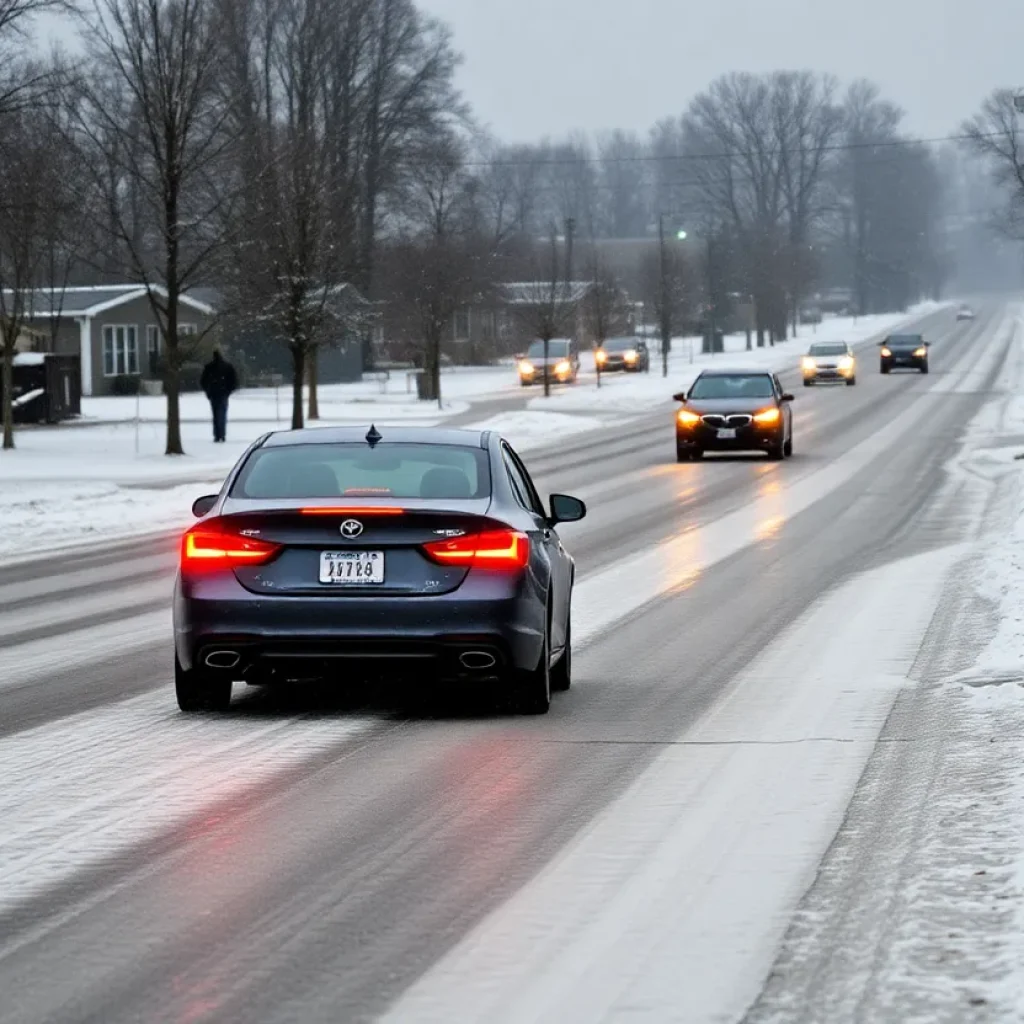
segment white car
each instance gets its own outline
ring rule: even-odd
[[[975,314],[971,307],[965,305],[961,305],[957,312],[956,319],[958,321],[973,321],[975,318]]]
[[[843,382],[848,386],[854,386],[856,382],[856,359],[852,349],[847,342],[814,342],[802,360],[801,367],[804,387],[809,387],[820,381]]]

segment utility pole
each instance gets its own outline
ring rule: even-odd
[[[566,291],[566,302],[572,302],[574,242],[574,234],[577,221],[572,217],[567,217],[565,224],[566,250],[566,277],[565,281]],[[573,340],[578,343],[579,339],[578,308],[573,302],[571,311]]]
[[[659,318],[661,334],[661,345],[663,377],[668,377],[668,362],[671,328],[671,319],[668,304],[669,296],[664,227],[664,214],[659,214],[659,262],[660,276],[659,289],[660,301]]]
[[[707,277],[708,299],[708,351],[713,355],[716,349],[715,287],[713,260],[714,258],[713,237],[709,231],[707,242]]]

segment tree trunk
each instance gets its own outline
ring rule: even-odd
[[[318,402],[318,346],[311,346],[308,356],[307,365],[307,372],[309,393],[308,398],[308,421],[315,421],[320,420]]]
[[[177,329],[177,296],[172,300],[169,292],[168,299],[167,332],[166,345],[167,355],[164,379],[164,387],[166,399],[166,436],[165,455],[184,455],[181,434],[180,407],[180,364]]]
[[[3,450],[10,450],[15,448],[13,422],[13,344],[5,346],[0,355],[3,355],[2,362],[2,385],[0,389],[2,393],[3,441],[2,446]]]
[[[304,342],[293,339],[290,345],[293,367],[292,382],[293,386],[292,417],[291,429],[300,430],[304,428],[303,409],[303,385],[305,377],[306,347]]]

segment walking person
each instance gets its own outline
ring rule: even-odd
[[[238,383],[235,369],[222,355],[219,349],[215,349],[210,362],[206,364],[202,372],[200,384],[210,403],[212,412],[214,440],[217,444],[225,442],[229,396],[237,389]]]

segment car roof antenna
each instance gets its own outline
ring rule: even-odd
[[[382,435],[377,430],[376,426],[372,424],[365,438],[368,445],[373,449],[382,439]]]

